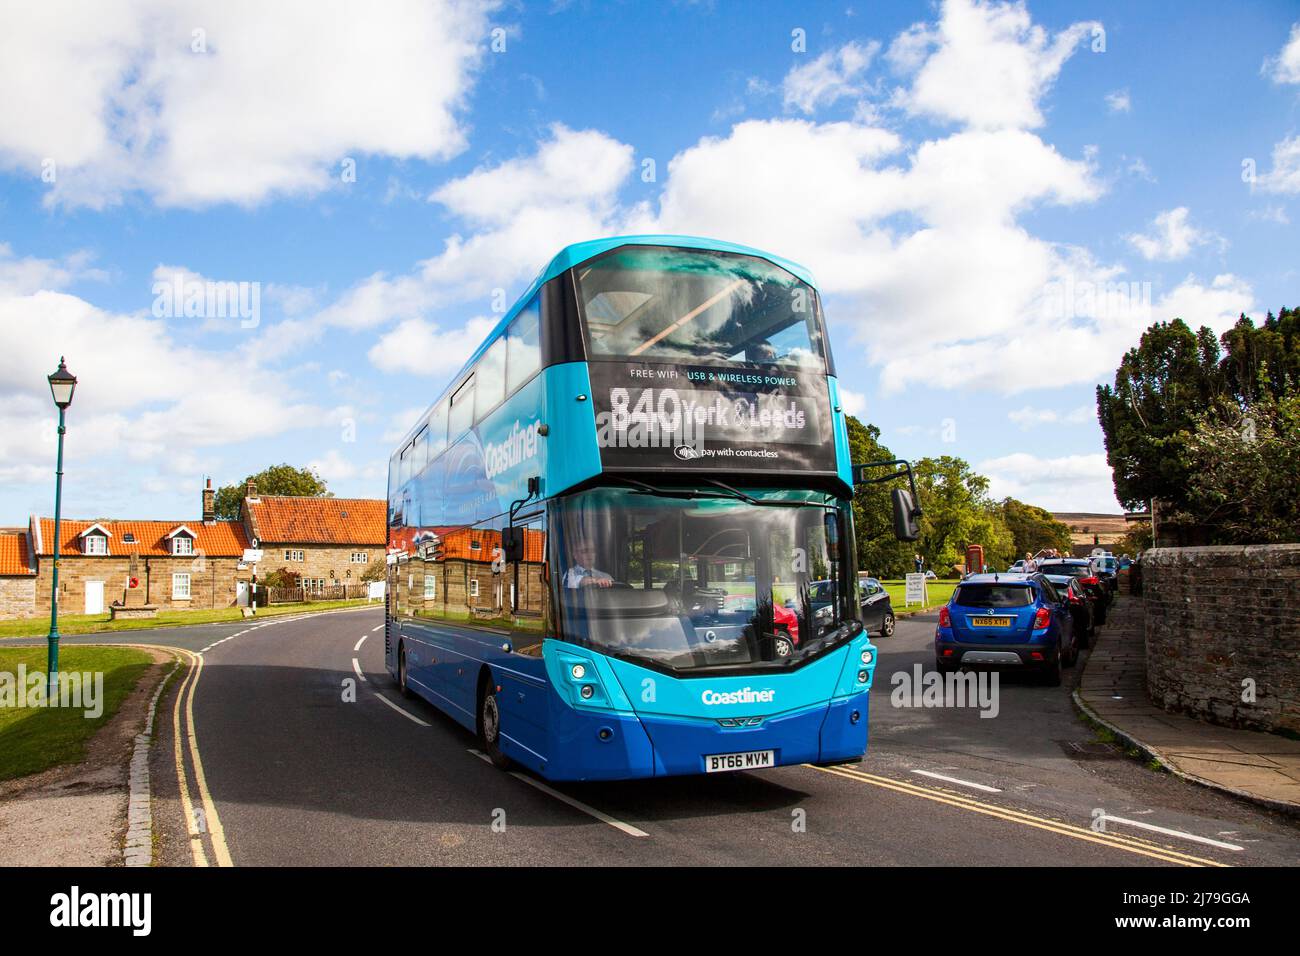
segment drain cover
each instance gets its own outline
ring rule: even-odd
[[[1099,741],[1058,741],[1067,755],[1076,759],[1096,760],[1101,759],[1115,759],[1120,758],[1124,755],[1119,748],[1113,744]]]

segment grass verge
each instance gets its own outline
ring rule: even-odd
[[[107,612],[97,615],[61,615],[59,619],[60,635],[71,635],[140,630],[153,628],[238,621],[243,619],[240,607],[204,610],[182,611],[165,610],[159,612],[155,618],[111,620]],[[257,618],[265,618],[287,614],[307,613],[370,605],[382,608],[382,602],[369,602],[365,599],[277,605],[257,609]],[[29,637],[45,636],[48,632],[48,618],[0,619],[0,638]]]
[[[60,649],[60,669],[62,673],[102,673],[102,697],[95,709],[102,711],[95,717],[86,717],[87,701],[83,696],[82,707],[16,707],[24,688],[17,685],[20,665],[25,665],[28,681],[36,673],[43,679],[46,672],[46,649],[42,647],[26,648],[0,648],[0,780],[7,780],[83,760],[88,740],[114,715],[150,665],[152,658],[147,652],[133,648],[68,646]]]
[[[881,582],[889,595],[896,614],[909,614],[936,608],[947,604],[959,582],[955,580],[940,580],[928,582],[927,591],[929,600],[924,607],[919,608],[915,605],[909,608],[905,606],[905,597],[906,591],[905,582],[901,580],[886,580]]]

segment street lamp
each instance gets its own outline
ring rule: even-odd
[[[77,381],[76,377],[67,370],[65,362],[62,356],[58,369],[48,376],[52,397],[59,411],[54,538],[53,547],[51,617],[50,628],[47,640],[47,670],[50,699],[57,691],[57,680],[59,637],[57,625],[58,603],[58,567],[60,547],[61,491],[63,472],[63,443],[65,432],[65,411],[71,404]]]

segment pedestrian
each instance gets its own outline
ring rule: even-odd
[[[920,573],[923,571],[924,559],[918,553],[914,555],[914,565],[916,573]]]
[[[1034,573],[1037,569],[1037,563],[1030,552],[1025,552],[1024,566],[1025,573]]]

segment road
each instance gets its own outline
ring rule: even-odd
[[[202,651],[202,669],[161,703],[151,766],[162,862],[250,865],[512,864],[1095,865],[1294,865],[1300,861],[1300,825],[1156,771],[1098,745],[1072,711],[1068,686],[1053,689],[1010,678],[1000,681],[997,716],[981,717],[978,708],[894,706],[894,681],[932,663],[932,616],[900,620],[895,636],[883,641],[870,714],[871,749],[861,765],[830,769],[800,766],[748,773],[616,783],[550,785],[527,774],[501,772],[476,754],[474,737],[422,701],[400,699],[383,666],[382,610],[368,609],[269,621],[134,632],[119,639]],[[91,634],[65,643],[117,640]],[[355,701],[344,700],[348,680],[356,685]],[[184,768],[184,794],[177,770],[178,752]]]

